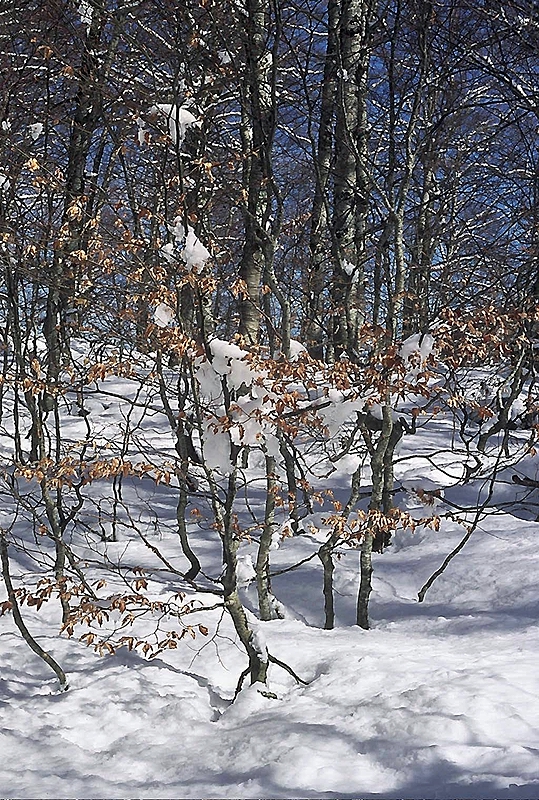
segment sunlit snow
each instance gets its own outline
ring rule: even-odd
[[[438,532],[426,527],[398,532],[389,548],[375,557],[371,631],[355,626],[359,551],[342,546],[335,561],[336,629],[323,631],[322,568],[315,552],[330,531],[331,502],[300,520],[300,536],[290,536],[291,521],[285,504],[278,513],[271,556],[272,586],[282,619],[258,622],[253,566],[265,500],[262,450],[257,453],[256,422],[264,447],[275,447],[275,437],[257,416],[271,408],[260,382],[266,379],[237,344],[213,338],[208,359],[200,358],[194,378],[215,415],[208,415],[201,437],[207,464],[225,484],[231,469],[231,437],[218,417],[224,380],[241,389],[231,427],[244,425],[252,450],[238,501],[240,595],[253,622],[255,648],[285,661],[305,683],[270,663],[268,686],[245,684],[236,701],[232,700],[247,658],[215,595],[199,593],[198,604],[215,608],[193,614],[192,621],[210,630],[150,659],[121,647],[115,656],[102,657],[75,640],[58,635],[60,613],[57,601],[23,609],[28,626],[69,674],[70,691],[60,694],[48,668],[23,644],[9,613],[0,618],[2,741],[0,795],[22,798],[57,797],[401,798],[536,798],[539,792],[539,681],[536,666],[539,637],[537,614],[539,607],[536,493],[511,482],[511,470],[504,474],[474,535],[419,604],[417,591],[466,533],[461,520],[445,517]],[[176,523],[177,489],[138,478],[122,482],[122,497],[135,523],[168,560],[164,565],[128,525],[115,531],[95,515],[91,529],[72,534],[93,581],[102,576],[97,556],[113,567],[106,572],[111,592],[125,589],[114,571],[121,562],[147,568],[149,596],[163,599],[176,590],[185,561],[179,550]],[[396,503],[416,518],[449,511],[455,504],[473,508],[487,492],[481,479],[461,485],[463,453],[455,453],[451,420],[437,417],[432,424],[405,438],[395,467]],[[128,401],[137,399],[132,424],[140,451],[174,453],[166,419],[155,414],[156,399],[148,383],[145,397],[136,394],[136,383],[110,376],[103,384],[106,394],[88,397],[93,444],[113,454],[123,441]],[[209,576],[218,581],[222,568],[221,538],[215,529],[199,523],[209,509],[203,477],[190,494],[187,515],[192,544]],[[335,390],[319,396],[325,423],[336,433],[352,423],[364,400]],[[344,457],[323,480],[322,488],[344,502],[350,489],[350,462]],[[0,522],[33,545],[33,533],[4,503]],[[62,424],[73,443],[82,438],[86,422],[62,408]],[[518,464],[519,475],[538,476],[538,457],[532,455]],[[29,561],[12,551],[14,578],[28,577]],[[95,507],[106,510],[106,484],[95,483]],[[171,310],[165,303],[154,310],[156,324],[169,322]],[[304,449],[304,465],[317,466],[317,450]],[[369,488],[369,472],[365,469],[361,485]],[[527,502],[527,519],[518,518]]]

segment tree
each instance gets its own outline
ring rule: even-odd
[[[187,636],[209,634],[204,613],[224,608],[246,655],[251,682],[266,681],[269,664],[283,665],[265,646],[261,629],[244,598],[241,571],[248,540],[255,540],[258,612],[264,622],[282,613],[272,587],[271,548],[279,529],[301,537],[318,501],[329,514],[310,556],[321,561],[326,628],[335,625],[333,574],[343,547],[362,551],[357,623],[368,628],[373,555],[387,547],[396,528],[417,525],[398,504],[395,463],[400,440],[430,422],[431,405],[454,415],[456,449],[469,481],[512,464],[532,441],[511,428],[533,417],[537,282],[536,28],[526,5],[515,1],[501,9],[419,0],[329,0],[205,2],[20,2],[13,19],[3,15],[0,184],[0,263],[6,291],[0,295],[2,366],[0,417],[8,443],[1,474],[2,497],[14,515],[2,535],[4,578],[10,607],[24,623],[24,606],[57,598],[64,631],[90,625],[84,639],[102,652],[124,645],[155,653]],[[77,551],[90,545],[101,565],[107,541],[133,536],[172,574],[177,592],[165,601],[151,598],[152,579],[123,562],[118,569],[127,591],[113,595],[92,585]],[[161,485],[174,506],[177,566],[148,530],[162,530],[151,494]],[[151,617],[156,627],[148,637],[99,635],[98,626],[123,614]],[[356,460],[344,503],[324,494],[324,480],[345,455]],[[204,561],[194,530],[221,543],[222,572]],[[494,395],[472,397],[467,388],[478,365],[490,371]],[[22,550],[35,566],[31,582],[18,586],[12,556]],[[108,433],[103,421],[109,402],[123,406]],[[37,556],[32,556],[20,525],[36,532]],[[256,512],[249,505],[253,483],[263,499]],[[210,596],[197,618],[192,595]],[[525,394],[525,415],[514,410]]]

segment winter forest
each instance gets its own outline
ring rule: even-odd
[[[530,798],[539,796],[538,568],[539,497],[539,5],[529,0],[14,0],[0,7],[0,792],[3,797]]]

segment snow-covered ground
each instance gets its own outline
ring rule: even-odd
[[[276,697],[264,696],[256,686],[243,689],[235,703],[230,703],[245,657],[224,632],[211,644],[199,639],[150,661],[121,649],[117,655],[103,658],[80,645],[58,639],[54,626],[42,628],[41,643],[55,654],[69,674],[71,689],[59,695],[46,667],[22,644],[8,617],[2,620],[1,735],[0,795],[15,797],[411,797],[536,798],[539,794],[538,572],[537,526],[504,516],[475,536],[421,605],[413,597],[424,580],[457,538],[446,533],[406,539],[377,559],[372,631],[343,626],[327,632],[293,619],[261,623],[272,650],[309,683],[302,687],[280,670],[272,671],[269,688]],[[340,619],[350,621],[358,555],[350,553],[337,566]],[[291,588],[297,615],[309,616],[315,581],[320,582],[319,570],[304,568],[298,571]]]
[[[101,656],[76,640],[59,634],[59,603],[47,602],[40,611],[22,606],[28,626],[68,673],[70,690],[59,694],[53,674],[22,642],[9,613],[0,618],[0,796],[21,798],[212,797],[259,798],[347,797],[430,798],[539,798],[539,556],[533,490],[512,484],[509,471],[467,544],[419,604],[416,593],[465,533],[461,525],[445,519],[439,531],[425,528],[397,533],[390,548],[375,557],[374,589],[371,604],[372,630],[366,631],[354,626],[359,557],[357,550],[343,548],[335,570],[336,629],[323,631],[322,566],[316,557],[272,580],[286,618],[258,624],[272,654],[289,665],[305,683],[300,683],[280,668],[271,665],[268,687],[246,684],[234,703],[232,699],[246,659],[229,622],[218,609],[193,615],[193,622],[209,628],[151,659],[122,647],[112,656]],[[450,485],[461,458],[450,451],[451,429],[441,420],[404,444],[397,470],[401,506],[419,514],[425,512],[412,488]],[[114,565],[122,561],[148,568],[149,595],[161,599],[177,589],[174,574],[124,525],[116,541],[100,542],[95,535],[108,507],[93,484],[95,516],[76,543],[93,580],[106,573],[97,565],[96,552],[107,555],[109,585],[114,586]],[[174,527],[175,499],[174,488],[144,480],[124,483],[122,500],[172,566],[184,568]],[[272,554],[272,570],[279,571],[313,554],[324,537],[307,526],[304,535],[286,538]],[[202,525],[190,542],[209,573],[219,575],[219,539]],[[95,438],[107,439],[118,420],[113,406],[91,411]],[[159,450],[160,421],[148,413],[143,424],[134,426],[139,441]],[[351,470],[345,459],[326,485],[345,497]],[[446,491],[447,502],[470,504],[476,483]],[[30,580],[31,561],[12,552],[14,580]],[[256,609],[256,591],[252,584],[241,589],[246,607]],[[519,464],[520,474],[537,475],[536,459]],[[247,540],[239,551],[247,564],[255,546]],[[14,525],[15,535],[33,540],[22,528],[24,514]],[[435,451],[445,479],[424,454]],[[204,498],[193,495],[189,507],[204,510]],[[255,482],[250,511],[258,512]],[[527,495],[526,515],[515,500]]]

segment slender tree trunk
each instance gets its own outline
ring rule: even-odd
[[[48,381],[52,388],[58,383],[63,353],[68,345],[70,325],[69,312],[75,296],[80,251],[84,250],[84,239],[89,210],[88,206],[89,198],[86,192],[85,172],[93,138],[102,110],[102,84],[117,42],[114,38],[105,57],[100,50],[102,32],[105,22],[105,13],[102,5],[90,0],[92,18],[84,45],[81,63],[77,102],[69,144],[65,186],[65,198],[61,229],[55,249],[49,281],[45,319],[43,329],[48,349]],[[54,401],[54,391],[51,396],[51,405]]]
[[[384,501],[384,480],[387,468],[385,460],[393,429],[392,410],[388,396],[382,410],[382,427],[376,448],[371,458],[372,481],[373,485],[369,511],[374,512],[381,512]],[[368,609],[372,585],[372,554],[375,537],[383,535],[377,522],[375,513],[365,533],[361,547],[360,568],[360,583],[357,604],[357,624],[364,629],[369,629],[369,618]]]
[[[329,212],[330,202],[328,193],[333,149],[333,134],[337,65],[337,52],[339,8],[339,0],[328,0],[328,29],[325,62],[321,94],[317,149],[313,156],[315,167],[315,191],[313,200],[310,235],[310,262],[307,287],[307,318],[305,328],[305,337],[310,354],[315,358],[323,359],[324,353],[323,341],[326,335],[324,319],[324,292],[328,284],[329,261],[328,250],[331,241],[329,229]]]
[[[336,528],[326,542],[319,549],[318,554],[323,566],[323,589],[325,620],[324,625],[324,629],[333,629],[335,621],[334,594],[333,589],[333,576],[335,567],[333,557],[334,550],[341,540],[342,535],[341,530]],[[352,477],[350,494],[346,505],[342,512],[343,517],[347,519],[354,506],[358,502],[359,495],[361,471],[361,467],[357,468]]]
[[[334,563],[332,553],[334,542],[330,539],[319,549],[318,554],[323,566],[323,590],[325,618],[324,625],[324,629],[329,630],[334,629],[335,615],[334,604],[333,583]]]
[[[225,569],[222,580],[224,591],[224,604],[231,617],[237,634],[248,656],[251,683],[259,682],[266,683],[269,660],[267,650],[259,646],[255,634],[248,621],[246,613],[239,596],[237,581],[237,552],[241,541],[234,532],[232,516],[232,511],[236,490],[237,475],[234,470],[229,477],[225,512],[222,519],[223,528],[222,534],[224,565]]]
[[[4,531],[0,531],[0,551],[2,567],[2,573],[13,615],[14,621],[24,640],[33,652],[41,658],[54,672],[58,678],[61,690],[65,691],[69,688],[65,672],[51,655],[43,649],[30,633],[22,617],[17,599],[11,578],[7,543],[5,537]]]
[[[393,223],[394,243],[394,273],[393,286],[388,279],[388,311],[386,325],[393,343],[402,332],[404,315],[405,291],[408,278],[405,239],[405,226],[406,206],[418,155],[418,150],[415,140],[421,112],[425,99],[425,89],[430,63],[427,35],[431,21],[432,6],[430,2],[425,2],[421,9],[422,16],[418,21],[418,47],[419,73],[404,134],[404,162],[400,171],[402,172],[396,193],[390,192],[391,204],[390,214]],[[393,70],[400,56],[396,47],[399,35],[402,4],[398,2],[395,26],[393,34],[390,64],[390,106],[395,108],[395,99],[399,91],[394,82]],[[396,115],[392,114],[390,120],[390,153],[394,154],[403,135],[398,129]],[[397,165],[393,155],[391,171]],[[424,308],[428,309],[428,299],[424,298]]]
[[[433,247],[433,228],[432,195],[434,187],[434,171],[430,163],[425,168],[420,203],[417,220],[414,246],[412,250],[412,259],[409,271],[407,291],[403,308],[403,337],[407,337],[413,333],[427,330],[429,322],[430,271]]]
[[[372,589],[372,576],[373,572],[372,559],[372,555],[374,536],[372,530],[368,530],[365,535],[361,548],[360,555],[360,573],[361,577],[358,595],[357,608],[357,625],[366,630],[370,629],[369,614],[368,612],[370,596]]]
[[[51,530],[51,535],[55,545],[56,556],[54,569],[56,580],[60,589],[65,580],[66,547],[63,535],[65,530],[60,517],[61,499],[61,495],[54,499],[52,498],[45,478],[41,482],[41,491],[47,517]],[[62,592],[60,592],[60,599],[62,610],[62,621],[64,625],[67,621],[70,614],[70,607]]]
[[[266,48],[269,37],[269,5],[263,0],[246,0],[247,17],[245,21],[244,42],[246,65],[246,79],[243,84],[242,131],[244,155],[244,192],[246,196],[245,217],[245,239],[239,271],[239,277],[242,282],[239,309],[240,316],[239,333],[254,345],[258,340],[261,316],[260,294],[262,277],[265,271],[272,269],[272,264],[268,262],[274,247],[268,247],[268,237],[272,238],[271,225],[273,191],[271,169],[271,152],[276,121],[275,68],[272,52]]]
[[[269,570],[270,566],[270,551],[275,530],[275,496],[277,488],[277,483],[275,475],[275,457],[266,455],[266,498],[264,522],[258,549],[256,565],[256,578],[260,616],[262,620],[270,620],[278,617],[273,600]]]
[[[368,137],[367,90],[370,58],[369,35],[369,23],[372,11],[370,2],[363,0],[342,0],[339,24],[338,57],[338,83],[336,117],[333,220],[332,225],[334,269],[332,283],[332,322],[333,358],[345,352],[352,358],[357,355],[357,344],[359,328],[364,318],[364,262],[366,222],[369,204]]]

